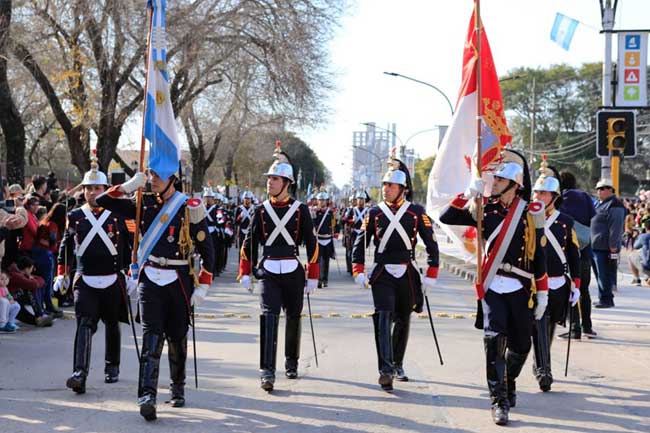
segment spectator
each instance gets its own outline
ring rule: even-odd
[[[577,188],[575,176],[571,173],[565,171],[560,174],[560,178],[563,200],[559,210],[574,218],[574,229],[578,238],[580,250],[580,295],[579,304],[572,308],[572,329],[570,330],[572,338],[580,339],[582,334],[591,337],[597,336],[592,327],[591,312],[591,299],[589,289],[591,278],[591,269],[592,255],[590,230],[591,220],[595,214],[594,204],[590,196],[585,192]],[[569,332],[559,335],[564,339],[569,336]]]
[[[55,251],[57,244],[57,233],[51,231],[51,227],[58,231],[58,225],[65,225],[65,208],[62,204],[58,206],[54,220],[52,216],[55,211],[54,207],[42,220],[39,224],[37,231],[37,235],[31,250],[31,256],[36,267],[36,273],[44,279],[44,284],[39,290],[39,296],[36,297],[44,304],[46,312],[52,314],[55,318],[59,318],[63,316],[63,312],[53,305],[52,294],[52,283],[54,266],[53,255],[53,248]],[[52,227],[49,226],[52,221]],[[61,235],[58,235],[59,240]]]
[[[625,218],[624,229],[624,245],[626,250],[630,250],[632,247],[637,234],[635,221],[636,215],[633,203],[628,208],[629,212]]]
[[[599,294],[599,301],[593,305],[597,308],[609,308],[614,307],[614,295],[612,290],[616,283],[616,268],[620,250],[624,228],[625,210],[623,204],[616,196],[612,182],[608,179],[601,179],[596,186],[598,201],[596,208],[596,214],[591,221],[591,241],[596,265]]]
[[[51,326],[53,321],[52,316],[44,314],[43,309],[36,299],[35,294],[45,283],[41,277],[33,275],[34,263],[28,256],[23,256],[18,258],[17,262],[11,265],[9,269],[9,282],[8,287],[9,291],[17,302],[21,305],[21,310],[16,318],[22,322],[40,327],[47,326]]]
[[[40,223],[38,235],[39,243],[42,247],[48,249],[51,254],[50,273],[50,280],[45,278],[47,287],[51,287],[52,283],[52,275],[54,271],[54,263],[56,263],[59,247],[65,227],[66,221],[66,209],[64,203],[56,203],[44,219]],[[55,294],[50,294],[50,296],[55,296],[59,302],[59,306],[70,306],[68,300],[58,292]],[[60,314],[57,312],[54,317]]]
[[[9,282],[9,277],[4,273],[0,273],[0,331],[5,332],[14,332],[20,327],[14,322],[21,308],[20,304],[15,301],[9,292],[7,286]]]
[[[24,191],[20,184],[13,184],[8,187],[9,198],[14,199],[14,200],[20,197],[24,197]]]
[[[20,251],[29,255],[34,245],[35,239],[36,239],[39,222],[36,215],[39,205],[39,200],[35,197],[29,197],[25,203],[25,208],[27,212],[28,221],[23,229],[21,239],[18,246]]]
[[[47,179],[40,175],[34,175],[32,178],[32,183],[34,190],[31,195],[39,199],[39,205],[46,207],[47,211],[51,210],[52,202],[47,198],[48,192],[48,188]]]
[[[637,286],[641,285],[640,273],[643,273],[646,278],[646,283],[650,282],[650,220],[646,220],[643,227],[644,232],[637,237],[634,243],[634,250],[628,257],[629,264],[634,277],[632,283]]]

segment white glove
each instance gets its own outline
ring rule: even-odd
[[[127,181],[122,184],[121,187],[127,195],[135,191],[139,188],[144,187],[146,180],[144,173],[138,171],[134,176]]]
[[[233,231],[229,228],[227,228],[224,230],[225,232],[228,236],[232,236],[233,235]]]
[[[251,279],[249,275],[243,275],[240,280],[241,285],[245,288],[248,292],[253,293],[253,287],[251,283]]]
[[[426,277],[423,279],[422,288],[423,296],[426,296],[428,291],[433,289],[435,286],[437,282],[437,278]]]
[[[198,307],[205,299],[207,295],[208,287],[207,285],[203,284],[199,285],[195,288],[190,301],[192,306]]]
[[[126,280],[126,284],[127,294],[129,298],[134,299],[134,293],[136,299],[138,296],[137,287],[138,289],[138,280],[134,279],[127,275]]]
[[[540,320],[543,316],[545,312],[548,302],[548,291],[538,291],[536,295],[537,299],[537,304],[534,311],[534,316],[535,320]]]
[[[55,292],[59,292],[69,287],[69,277],[67,276],[61,275],[57,275],[54,281],[53,286],[53,291]]]
[[[481,178],[471,179],[470,184],[466,190],[465,189],[464,196],[467,198],[472,198],[482,196],[484,191],[485,185],[484,181]]]
[[[306,285],[304,289],[304,294],[307,295],[312,294],[316,289],[318,284],[318,280],[316,279],[308,279],[306,283]]]
[[[572,287],[571,290],[569,301],[570,302],[572,307],[576,305],[580,298],[580,289],[576,287]]]
[[[365,289],[367,288],[366,285],[367,284],[366,277],[364,273],[359,273],[355,278],[355,282],[361,289]]]

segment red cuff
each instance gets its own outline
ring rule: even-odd
[[[202,267],[198,276],[199,284],[205,284],[210,285],[212,282],[213,274],[209,272],[203,268]]]
[[[319,279],[320,273],[319,264],[317,263],[309,263],[307,266],[307,278],[310,279]]]
[[[65,275],[69,274],[69,266],[67,267],[63,265],[58,265],[57,268],[57,275]]]
[[[246,275],[250,275],[251,271],[251,262],[248,260],[242,259],[241,261],[240,259],[239,271],[239,275],[242,276]]]
[[[121,185],[115,185],[111,187],[105,192],[111,197],[114,198],[119,198],[123,196],[124,194],[122,190],[120,190]]]
[[[581,283],[581,279],[579,278],[574,278],[574,284],[576,288],[580,289]]]
[[[459,194],[451,201],[450,205],[453,207],[461,209],[464,208],[468,201],[468,199],[464,197],[463,193]]]
[[[356,263],[352,265],[353,276],[355,276],[359,274],[364,274],[365,272],[365,265],[363,264],[356,264]]]
[[[536,280],[536,290],[539,291],[548,291],[548,277],[549,276],[545,275],[541,278]]]
[[[433,267],[429,266],[426,273],[426,277],[431,278],[437,278],[438,276],[438,270],[440,270],[436,267]]]

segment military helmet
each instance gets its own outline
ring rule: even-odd
[[[553,175],[555,174],[548,166],[546,158],[546,155],[544,155],[540,168],[540,175],[536,181],[533,187],[533,191],[546,191],[554,193],[560,194],[560,181]]]
[[[215,193],[210,186],[207,186],[203,188],[203,198],[215,198]]]
[[[382,183],[394,183],[405,187],[405,196],[406,200],[412,200],[413,190],[412,184],[408,168],[401,160],[397,159],[395,155],[397,149],[393,148],[388,162],[389,169],[384,175],[382,179]]]
[[[252,191],[248,190],[247,190],[242,193],[242,199],[249,199],[253,200],[255,197]]]
[[[321,187],[319,191],[315,196],[316,199],[319,200],[328,200],[331,198],[330,197],[325,187]]]
[[[292,184],[296,182],[295,181],[293,171],[293,167],[288,157],[281,149],[281,143],[278,139],[275,144],[276,146],[274,153],[274,161],[268,170],[264,175],[267,176],[277,176],[285,178],[289,180]]]
[[[82,182],[82,186],[93,185],[103,185],[107,187],[109,185],[106,174],[102,172],[98,169],[98,165],[96,153],[96,149],[91,149],[91,158],[90,170],[85,173]]]

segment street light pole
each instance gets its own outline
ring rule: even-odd
[[[407,76],[394,72],[384,72],[384,74],[395,77],[399,77],[421,84],[431,88],[435,90],[443,96],[448,104],[452,117],[454,113],[454,109],[452,104],[450,100],[446,94],[440,89],[434,85],[430,83],[426,82]]]

